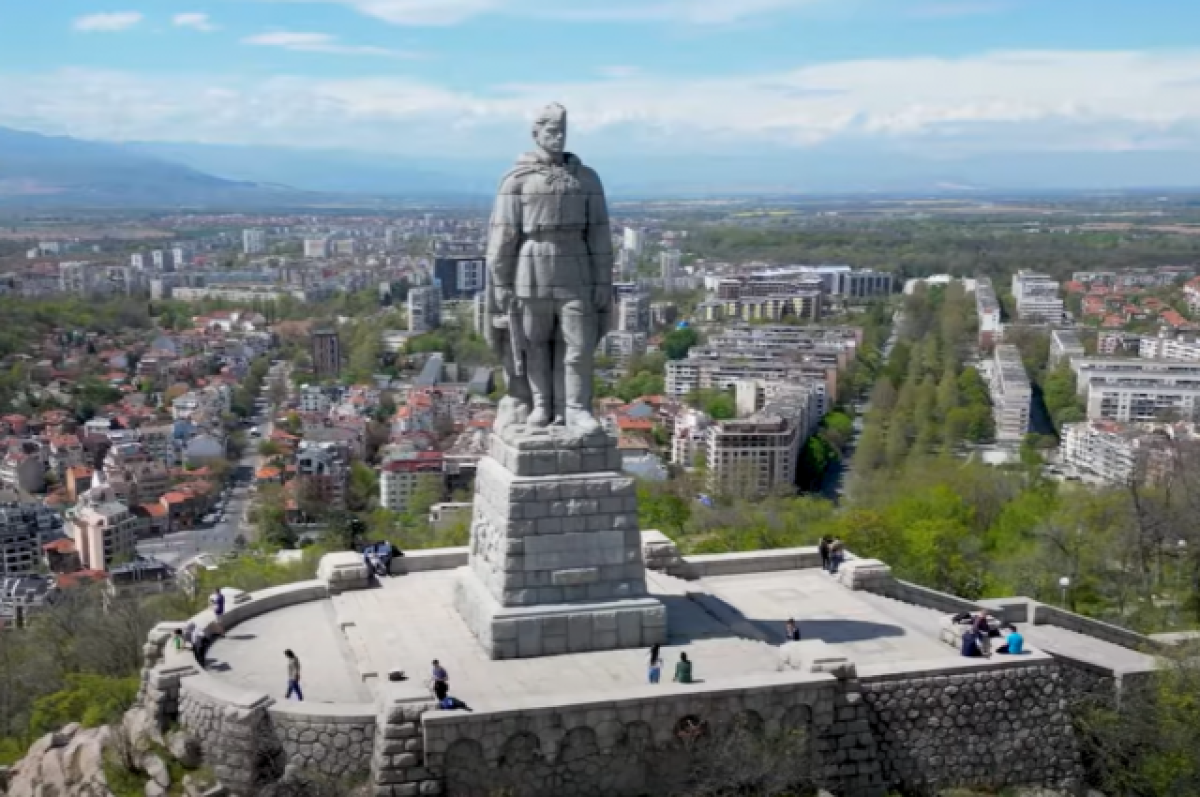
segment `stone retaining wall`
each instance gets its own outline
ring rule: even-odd
[[[1067,687],[1062,670],[1050,656],[1035,654],[1026,659],[1002,663],[939,665],[936,669],[889,672],[877,675],[863,672],[862,686],[870,717],[871,734],[877,741],[885,778],[892,787],[914,790],[960,787],[996,789],[1018,785],[1070,790],[1077,786],[1083,773],[1068,710]]]
[[[415,797],[419,795],[437,795],[443,792],[443,780],[437,757],[427,754],[426,739],[421,729],[421,718],[436,707],[428,695],[411,686],[388,689],[377,725],[373,756],[371,761],[372,777],[372,797]]]
[[[846,687],[830,674],[791,674],[740,684],[730,684],[706,691],[675,685],[640,688],[624,699],[473,714],[427,710],[421,717],[427,771],[444,782],[446,794],[456,797],[479,797],[501,790],[532,797],[568,795],[625,796],[666,793],[681,785],[688,772],[688,753],[678,730],[686,717],[703,721],[717,744],[723,732],[735,726],[760,728],[769,733],[787,730],[801,731],[809,751],[816,753],[813,770],[816,781],[837,785],[838,793],[850,797],[877,797],[883,793],[882,774],[866,729],[865,703],[860,713],[856,689]],[[839,736],[851,740],[845,746]]]
[[[374,704],[356,704],[327,705],[307,703],[301,704],[275,704],[266,711],[270,728],[286,763],[306,771],[349,780],[365,779],[370,770],[376,732],[376,708]]]
[[[263,772],[265,760],[274,752],[275,740],[268,721],[266,710],[271,701],[267,696],[227,685],[211,677],[195,676],[182,679],[179,706],[179,723],[197,739],[202,749],[205,762],[211,766],[218,780],[236,794],[249,795],[254,793],[264,775],[271,774]]]

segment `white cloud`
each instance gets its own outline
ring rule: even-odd
[[[474,17],[500,8],[509,4],[509,0],[290,0],[294,2],[324,2],[348,6],[360,13],[396,25],[430,26],[453,25]]]
[[[337,38],[329,34],[301,32],[274,32],[255,35],[242,39],[243,44],[280,48],[295,51],[347,55],[359,55],[398,58],[414,57],[411,53],[368,45],[357,45],[340,43]]]
[[[136,12],[114,12],[88,15],[76,18],[73,22],[73,28],[78,31],[85,32],[118,32],[126,30],[140,23],[143,19],[143,14]]]
[[[452,25],[489,13],[503,13],[508,15],[574,21],[669,22],[702,25],[721,24],[739,21],[772,12],[830,2],[830,0],[648,0],[580,0],[565,8],[539,0],[289,0],[293,2],[324,2],[345,5],[363,14],[396,25],[425,26]]]
[[[74,70],[38,75],[0,73],[0,123],[98,139],[189,140],[211,143],[328,147],[395,153],[504,154],[526,142],[527,119],[549,100],[561,100],[571,111],[574,143],[585,155],[599,150],[632,155],[667,147],[680,153],[732,153],[769,145],[799,148],[828,143],[887,142],[919,153],[1060,150],[1103,151],[1183,144],[1200,152],[1200,52],[996,52],[955,59],[923,58],[831,62],[778,73],[695,80],[629,72],[588,81],[493,86],[471,93],[394,75],[363,78],[277,77],[264,79],[197,75],[140,75]],[[322,34],[277,34],[259,43],[322,52],[356,51]]]
[[[217,26],[212,23],[208,15],[204,13],[180,13],[173,16],[172,22],[175,27],[190,28],[202,32],[212,32],[217,30]]]

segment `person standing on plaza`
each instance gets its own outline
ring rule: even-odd
[[[662,663],[660,656],[661,645],[655,643],[651,648],[649,660],[649,681],[652,685],[660,682]]]
[[[288,649],[283,652],[287,660],[287,688],[285,699],[290,699],[294,693],[298,701],[303,701],[303,696],[300,683],[301,681],[301,666],[299,661],[292,650]]]
[[[209,640],[204,628],[197,624],[193,629],[191,640],[192,648],[195,660],[202,670],[206,668],[206,656]]]
[[[830,573],[836,575],[840,566],[843,562],[845,557],[845,548],[843,542],[838,538],[834,538],[830,545],[829,555],[830,559],[829,568]]]
[[[209,598],[209,603],[214,615],[216,633],[220,634],[224,634],[223,616],[225,612],[225,598],[220,588],[216,586]]]
[[[441,684],[443,689],[448,689],[448,671],[440,664],[439,660],[432,660],[431,672],[432,687],[436,695],[438,689],[438,685]]]
[[[830,550],[831,538],[827,535],[821,537],[818,545],[818,549],[821,561],[821,570],[828,572],[830,569]]]

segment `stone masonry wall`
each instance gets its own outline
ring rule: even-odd
[[[269,725],[285,764],[333,778],[352,780],[365,776],[370,770],[375,738],[376,718],[373,705],[363,706],[364,711],[358,713],[330,711],[321,706],[313,705],[306,709],[273,707],[268,710]]]
[[[1071,790],[1078,784],[1081,774],[1080,758],[1067,709],[1067,696],[1063,673],[1055,661],[1043,658],[1028,662],[924,676],[903,673],[862,679],[862,688],[869,710],[871,731],[878,745],[885,778],[892,787],[919,789],[961,787],[994,788],[1019,785]]]
[[[647,595],[634,481],[617,473],[601,472],[541,478],[518,476],[487,456],[479,464],[471,544],[471,567],[494,598],[503,606],[527,606],[578,601],[601,601],[639,597]]]
[[[706,692],[663,686],[657,694],[622,700],[476,715],[432,710],[422,715],[426,772],[444,782],[446,794],[456,797],[483,797],[503,791],[524,797],[559,797],[566,795],[617,797],[669,793],[685,780],[690,756],[679,733],[681,721],[692,717],[705,723],[717,744],[723,731],[737,725],[762,729],[769,733],[790,730],[802,731],[808,750],[828,748],[820,745],[836,723],[841,688],[833,676],[812,676],[795,682]],[[882,794],[881,779],[873,789],[857,779],[858,766],[839,783],[849,788],[838,792],[848,797],[877,797]],[[827,772],[837,779],[840,763],[819,753],[813,764],[813,778],[824,783]]]
[[[269,756],[274,741],[269,727],[265,709],[270,700],[264,696],[255,703],[215,696],[198,687],[197,678],[183,679],[179,707],[179,720],[181,725],[196,737],[202,748],[205,760],[212,768],[218,780],[235,794],[249,795],[254,793],[263,774],[265,756]]]
[[[435,708],[435,703],[428,699],[399,700],[385,707],[379,715],[371,764],[372,772],[372,797],[415,797],[419,795],[440,795],[443,791],[443,782],[439,774],[434,772],[426,754],[425,738],[421,731],[421,716]]]

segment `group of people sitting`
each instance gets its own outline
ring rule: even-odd
[[[386,541],[366,544],[362,550],[364,560],[370,572],[378,577],[384,577],[390,575],[390,567],[393,559],[404,556],[403,552],[391,543]]]
[[[1013,623],[1001,623],[986,610],[982,610],[974,615],[966,611],[951,618],[953,622],[964,627],[961,636],[961,656],[972,658],[979,657],[990,658],[993,654],[993,640],[1000,640],[1001,644],[995,648],[995,653],[1005,655],[1020,655],[1025,653],[1023,636]]]

